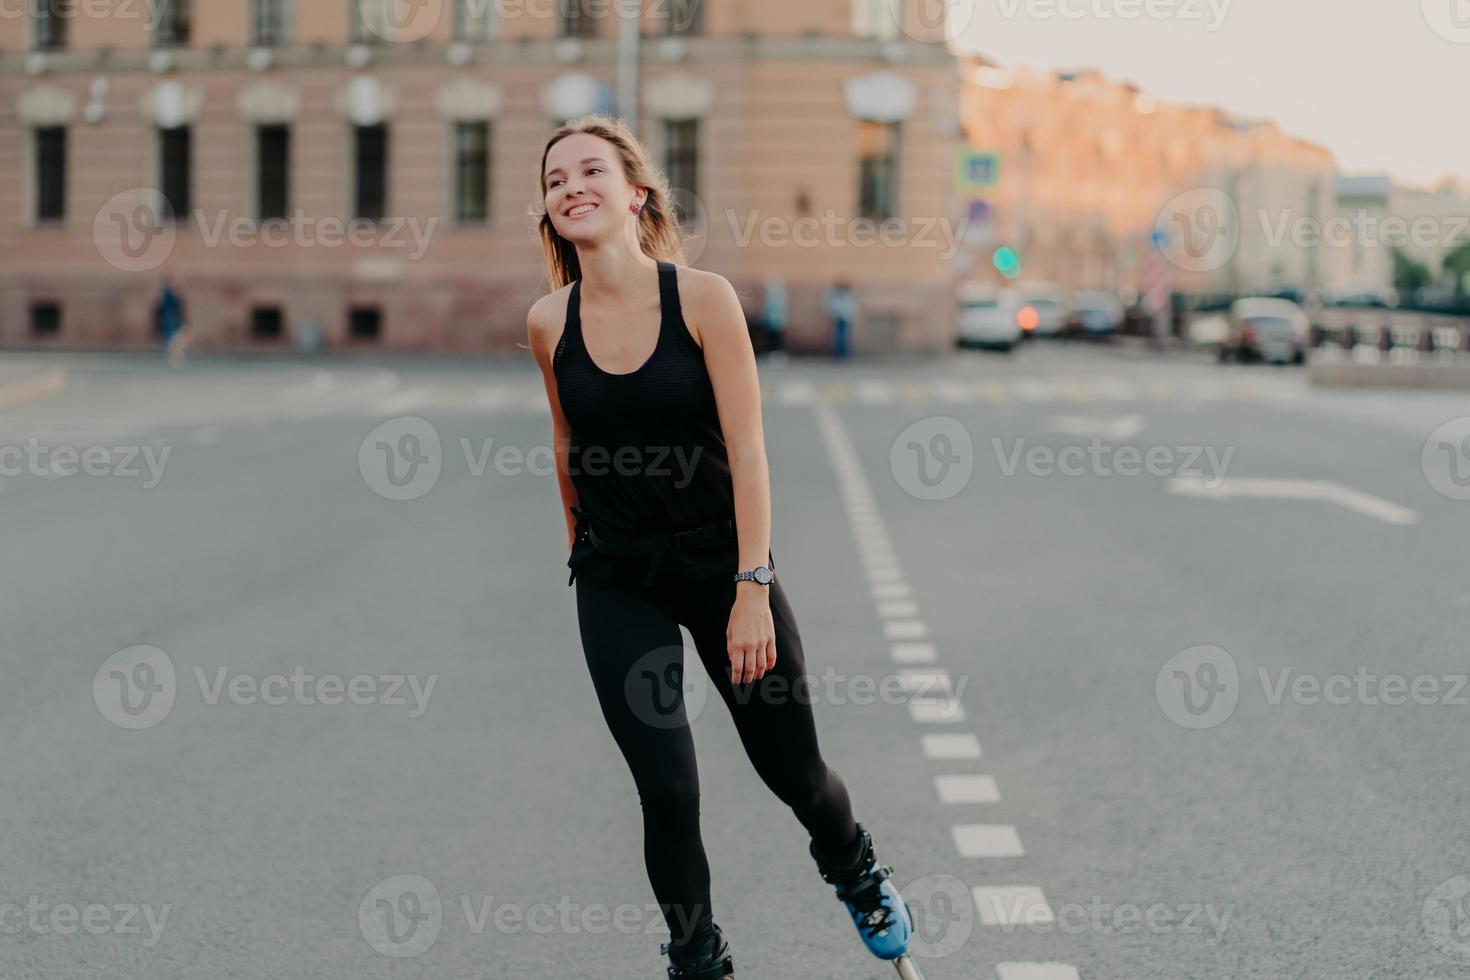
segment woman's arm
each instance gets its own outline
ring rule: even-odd
[[[695,308],[686,319],[698,325],[698,336],[715,395],[722,432],[725,440],[734,490],[740,569],[745,570],[767,563],[770,544],[771,512],[768,463],[764,444],[758,372],[744,313],[733,287],[724,277],[710,273],[698,273],[700,279],[695,290]],[[739,583],[755,591],[751,594],[766,595],[766,588],[755,583]]]
[[[543,297],[534,304],[528,314],[528,342],[541,371],[553,422],[553,452],[557,481],[563,505],[563,516],[566,523],[569,553],[575,543],[575,519],[570,509],[578,503],[578,494],[569,476],[568,458],[570,441],[568,424],[561,410],[556,380],[551,361],[555,343],[559,340],[558,327],[562,320],[556,313],[556,293]]]

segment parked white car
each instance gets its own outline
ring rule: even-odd
[[[1023,300],[1021,326],[1036,336],[1060,337],[1073,310],[1068,290],[1060,284],[1047,282],[1020,283],[1019,290]],[[1029,306],[1031,313],[1024,312]]]
[[[1233,357],[1242,361],[1262,359],[1278,363],[1303,363],[1310,340],[1310,321],[1300,306],[1290,300],[1252,297],[1239,299],[1232,304],[1228,318],[1226,335],[1219,349],[1219,360],[1223,362]]]
[[[959,288],[957,299],[958,306],[957,325],[958,340],[961,346],[978,346],[1008,351],[1024,336],[1016,314],[1022,305],[1021,295],[1014,289],[977,283],[963,283]]]

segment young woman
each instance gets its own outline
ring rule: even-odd
[[[724,980],[734,973],[729,947],[712,918],[709,868],[700,836],[697,761],[682,699],[682,623],[689,631],[705,670],[731,712],[743,746],[761,779],[792,811],[811,837],[809,850],[825,880],[837,887],[870,951],[887,960],[903,956],[913,926],[908,907],[875,858],[870,835],[854,820],[846,786],[820,755],[808,694],[801,638],[769,548],[771,509],[755,358],[739,299],[724,277],[684,266],[666,178],[649,164],[642,146],[620,120],[587,115],[555,130],[542,153],[540,234],[552,292],[536,302],[528,315],[528,340],[543,374],[553,421],[556,463],[584,654],[604,718],[631,771],[641,801],[646,871],[670,931],[668,976],[677,980]]]

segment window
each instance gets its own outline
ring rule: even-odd
[[[349,339],[359,341],[375,341],[381,338],[381,310],[376,307],[354,307],[349,312]]]
[[[67,43],[67,28],[69,19],[75,14],[75,0],[33,0],[28,6],[34,13],[33,49],[37,51],[52,51],[65,50]]]
[[[154,18],[155,44],[159,46],[178,46],[187,45],[190,40],[191,16],[191,0],[156,0],[156,6],[152,8]]]
[[[65,192],[67,171],[66,144],[67,130],[63,127],[45,127],[34,130],[35,157],[36,221],[59,221],[65,217]]]
[[[887,40],[896,39],[899,35],[902,22],[903,0],[853,0],[851,11],[851,28],[856,37],[875,40]],[[948,9],[942,5],[941,10]]]
[[[699,192],[698,175],[698,144],[699,120],[663,120],[664,169],[677,202],[688,202],[696,199]],[[697,217],[675,207],[680,224],[687,224]]]
[[[665,0],[668,10],[665,20],[665,33],[671,36],[696,35],[703,33],[703,13],[705,6],[705,0]]]
[[[373,44],[391,40],[393,36],[388,5],[395,0],[348,0],[353,28],[351,37],[355,43]]]
[[[859,155],[860,159],[858,212],[861,217],[881,220],[894,216],[896,206],[898,149],[899,145],[899,124],[861,121],[859,136]]]
[[[53,337],[60,333],[61,321],[61,308],[59,303],[52,301],[36,301],[31,304],[30,313],[31,334],[35,337]]]
[[[258,46],[272,47],[290,44],[291,37],[291,0],[254,0],[254,11],[252,19],[253,43]]]
[[[263,341],[272,341],[281,339],[284,331],[284,320],[281,308],[277,306],[257,306],[252,309],[251,316],[251,335],[253,339]]]
[[[603,10],[611,9],[611,5],[601,3],[597,0],[558,0],[563,14],[563,36],[581,38],[594,38],[598,35],[596,19],[599,8]]]
[[[258,216],[261,220],[286,217],[289,205],[289,166],[290,128],[285,125],[266,125],[257,127],[257,190],[256,195]]]
[[[191,208],[190,190],[191,176],[191,131],[188,126],[159,130],[160,191],[172,214],[165,216],[166,220],[179,220],[187,216]]]
[[[355,191],[354,212],[356,217],[380,220],[386,213],[387,165],[387,130],[384,124],[355,127]]]
[[[488,221],[489,211],[489,123],[481,121],[455,124],[455,215],[458,223],[475,223]]]
[[[456,0],[454,38],[460,41],[486,41],[495,35],[493,12],[496,0]]]

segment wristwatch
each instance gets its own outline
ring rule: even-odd
[[[741,572],[734,574],[734,581],[754,581],[764,586],[769,586],[774,578],[773,572],[767,567],[762,565],[748,571]]]

